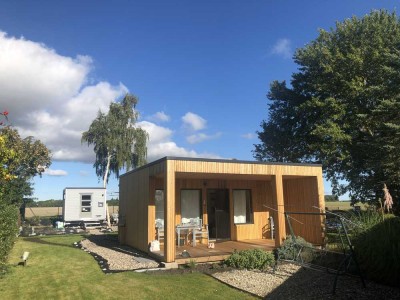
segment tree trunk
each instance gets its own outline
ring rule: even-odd
[[[103,183],[103,187],[106,188],[107,181],[108,175],[110,164],[111,159],[111,155],[108,155],[107,158],[107,165],[106,170],[104,176]]]

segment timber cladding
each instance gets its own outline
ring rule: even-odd
[[[119,238],[121,242],[144,251],[148,251],[150,242],[156,239],[155,218],[155,190],[164,190],[164,260],[170,262],[175,260],[176,246],[176,239],[175,226],[182,222],[181,215],[181,190],[199,190],[201,197],[201,217],[204,224],[208,224],[207,199],[210,191],[224,190],[228,198],[229,206],[228,216],[224,222],[229,224],[229,239],[233,241],[264,239],[271,239],[271,229],[269,225],[269,217],[273,216],[275,223],[275,242],[278,246],[289,232],[283,213],[285,211],[318,212],[313,206],[324,208],[324,199],[322,181],[322,169],[320,165],[286,164],[280,164],[226,160],[216,160],[166,157],[120,176],[120,215],[125,220],[119,229]],[[320,244],[322,240],[322,218],[311,216],[296,217],[303,225],[292,223],[295,233],[304,237],[311,242]],[[244,224],[234,224],[233,194],[235,190],[247,190],[251,196],[252,221]]]

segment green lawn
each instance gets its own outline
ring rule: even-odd
[[[251,296],[229,287],[206,275],[199,273],[195,273],[179,275],[151,275],[143,273],[127,272],[106,275],[100,269],[96,261],[88,254],[83,251],[72,246],[73,242],[78,241],[83,237],[79,235],[27,238],[19,238],[14,247],[9,262],[13,266],[10,273],[0,279],[0,291],[1,299],[253,299]],[[25,251],[30,251],[30,256],[26,267],[16,266],[20,260],[20,256]]]

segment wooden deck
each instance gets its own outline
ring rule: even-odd
[[[230,256],[235,250],[239,251],[249,249],[256,249],[254,248],[262,249],[268,251],[272,251],[275,247],[275,241],[271,239],[261,239],[257,240],[230,241],[221,241],[215,242],[215,248],[211,249],[207,248],[207,244],[198,244],[194,247],[188,245],[176,247],[176,251],[175,262],[179,264],[184,264],[189,262],[194,261],[198,263],[211,262],[215,262],[223,260]],[[161,245],[161,250],[154,253],[159,260],[163,260],[163,245]],[[190,257],[183,257],[181,253],[185,250],[189,253]]]

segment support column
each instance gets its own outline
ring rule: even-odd
[[[318,208],[319,206],[321,212],[325,211],[325,205],[324,188],[322,172],[322,168],[321,168],[317,177],[317,181],[318,199]],[[325,227],[326,221],[326,217],[322,215],[321,214],[319,221],[321,230],[320,243],[322,246],[326,241],[326,231]]]
[[[175,244],[175,165],[173,160],[166,160],[164,180],[164,195],[165,199],[164,204],[164,258],[166,262],[175,262],[175,253],[176,249]]]
[[[278,173],[274,176],[272,176],[272,180],[273,198],[274,203],[273,203],[276,208],[278,212],[275,212],[275,219],[274,217],[275,223],[275,247],[281,246],[282,242],[286,237],[286,229],[284,212],[285,210],[284,206],[283,185],[282,173]]]
[[[149,191],[148,212],[148,244],[156,238],[155,219],[155,186],[156,188],[155,181],[156,181],[155,177],[151,176],[149,178]]]

